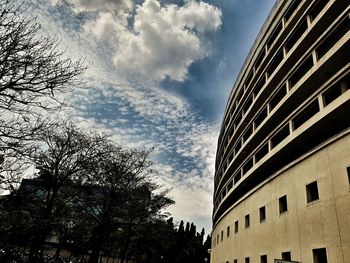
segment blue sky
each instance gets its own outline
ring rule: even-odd
[[[83,57],[86,61],[92,64],[85,74],[83,87],[73,91],[64,97],[72,107],[62,113],[63,117],[71,119],[84,129],[92,129],[111,133],[116,141],[127,147],[156,147],[152,156],[155,168],[159,171],[156,180],[165,187],[172,189],[170,193],[177,203],[168,209],[177,222],[181,219],[195,222],[198,228],[205,227],[208,233],[211,229],[212,195],[216,144],[222,117],[228,96],[243,62],[258,32],[274,3],[274,0],[227,0],[202,1],[158,0],[133,1],[129,0],[32,0],[28,11],[30,15],[35,15],[42,26],[43,32],[55,35],[61,40],[61,46],[66,49],[66,56],[76,59]]]

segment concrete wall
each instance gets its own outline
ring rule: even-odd
[[[236,259],[240,262],[245,262],[245,257],[250,257],[250,263],[260,262],[260,256],[266,254],[270,263],[276,258],[281,258],[281,252],[290,251],[293,260],[301,262],[313,262],[312,248],[326,248],[327,252],[328,262],[337,263],[350,263],[350,192],[349,179],[346,168],[350,165],[350,135],[346,135],[318,151],[277,176],[243,200],[218,222],[212,233],[213,241],[211,258],[213,263],[232,262]],[[317,180],[320,200],[307,203],[306,196],[306,185]],[[282,214],[279,213],[279,198],[287,194],[288,206],[288,211]],[[261,223],[259,219],[259,209],[262,205],[266,207],[266,220]],[[245,217],[248,213],[250,217],[250,228],[245,228]],[[234,222],[239,221],[239,232],[234,234]],[[230,236],[227,238],[226,227],[230,225]],[[221,231],[224,231],[224,238],[221,242]],[[220,236],[218,245],[216,238],[218,234]]]

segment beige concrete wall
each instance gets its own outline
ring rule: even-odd
[[[350,187],[346,168],[350,165],[350,134],[321,149],[271,180],[241,202],[222,219],[218,223],[213,230],[213,239],[224,230],[224,239],[212,248],[212,263],[233,262],[234,258],[243,263],[245,257],[250,257],[250,263],[260,262],[260,255],[266,254],[270,263],[276,258],[281,258],[281,252],[290,251],[292,255],[292,260],[303,262],[313,262],[312,249],[323,247],[327,248],[328,262],[337,263],[350,263]],[[306,199],[306,185],[317,180],[320,200],[307,204]],[[283,195],[287,195],[288,205],[288,211],[280,216],[278,199]],[[266,222],[259,223],[259,210],[260,206],[266,206]],[[250,228],[244,228],[245,214],[250,214]],[[239,220],[239,232],[234,234],[234,224],[235,220]],[[230,237],[226,236],[227,225],[231,230]]]

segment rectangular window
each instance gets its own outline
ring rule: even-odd
[[[253,103],[253,99],[252,94],[248,99],[243,108],[243,114],[245,114],[249,109]]]
[[[244,90],[242,87],[237,96],[237,102],[239,102],[243,96],[244,92]]]
[[[265,206],[261,207],[259,210],[260,222],[262,222],[266,220],[266,211]]]
[[[286,22],[288,21],[293,14],[297,9],[302,0],[294,0],[286,12],[284,17]]]
[[[282,252],[281,254],[282,260],[291,261],[291,252],[289,251],[285,252]]]
[[[250,216],[248,213],[245,217],[245,228],[251,227],[250,226]]]
[[[278,91],[274,94],[269,103],[270,107],[270,111],[271,110],[276,107],[276,106],[284,97],[287,93],[287,91],[286,84],[285,84],[281,86]]]
[[[306,191],[307,203],[314,202],[312,201],[319,200],[319,195],[317,181],[315,181],[307,185],[306,186]]]
[[[261,255],[260,258],[260,263],[267,263],[267,255]]]
[[[316,99],[299,113],[296,117],[294,117],[292,121],[293,123],[293,128],[296,130],[311,118],[318,113],[320,109],[319,107],[318,100]]]
[[[280,49],[276,54],[269,66],[267,70],[268,77],[269,76],[271,76],[275,70],[279,65],[283,59],[284,58],[283,53],[283,49]]]
[[[294,30],[294,31],[291,35],[287,40],[285,46],[287,54],[293,47],[296,43],[302,36],[307,29],[307,21],[305,18]]]
[[[285,196],[280,197],[279,200],[279,213],[282,214],[288,211],[287,198],[286,194]]]
[[[260,126],[260,124],[264,121],[268,114],[267,109],[267,107],[265,107],[259,114],[256,118],[255,120],[255,124],[256,128]]]
[[[247,129],[245,133],[243,135],[243,140],[245,143],[252,134],[253,132],[253,125],[251,124]]]
[[[238,263],[238,260],[236,259],[234,259],[234,263]]]
[[[227,187],[227,191],[229,191],[233,186],[233,181],[232,180],[228,183]]]
[[[261,147],[256,153],[255,155],[255,159],[256,163],[262,159],[266,154],[268,154],[269,149],[268,147],[268,143],[267,143]]]
[[[256,85],[254,89],[254,92],[253,93],[255,98],[257,96],[263,87],[266,81],[265,75],[263,75],[259,80]]]
[[[234,149],[236,156],[239,151],[241,147],[241,141],[240,138],[237,144]]]
[[[234,229],[235,233],[238,233],[238,229],[239,225],[238,224],[238,220],[237,220],[234,225],[235,228]]]
[[[245,258],[245,263],[250,263],[250,258],[248,257]]]
[[[231,236],[230,235],[230,226],[227,226],[227,237]]]
[[[290,87],[293,87],[313,66],[313,61],[311,56],[308,57],[308,58],[304,60],[304,61],[291,76],[289,79]]]
[[[318,0],[313,6],[311,9],[309,14],[312,21],[315,20],[316,17],[320,14],[323,9],[327,4],[330,1],[328,0]]]
[[[242,119],[242,112],[239,112],[237,115],[235,122],[235,127],[237,128]]]
[[[265,56],[265,49],[263,49],[257,58],[254,66],[256,70],[257,69],[258,69],[263,60]]]
[[[236,184],[239,180],[240,182],[241,176],[241,172],[240,169],[234,177],[234,184]]]
[[[223,231],[221,231],[221,241],[223,241],[223,235],[224,237],[223,232]]]
[[[350,167],[347,167],[347,172],[348,182],[350,186]]]
[[[327,256],[326,248],[317,248],[319,249],[315,249],[311,250],[313,251],[313,262],[316,263],[328,263]]]
[[[328,105],[336,99],[342,95],[342,91],[341,87],[338,82],[337,84],[333,85],[333,86],[323,93],[323,101],[326,107]]]
[[[279,22],[279,23],[274,30],[266,44],[268,49],[272,46],[275,41],[282,30],[282,22]]]
[[[272,148],[273,148],[283,141],[285,138],[289,136],[289,132],[290,133],[288,124],[287,124],[274,135],[271,139]]]
[[[247,173],[253,166],[253,158],[250,158],[245,164],[243,167],[243,175]]]
[[[219,233],[217,236],[217,244],[219,244]]]
[[[253,77],[253,71],[252,69],[246,79],[245,85],[247,88],[250,83]]]
[[[348,17],[345,18],[337,27],[337,28],[330,33],[322,42],[316,49],[317,57],[319,59],[323,57],[346,33],[350,30],[350,22]]]

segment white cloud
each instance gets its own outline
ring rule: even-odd
[[[95,20],[87,22],[84,28],[88,35],[92,36],[106,43],[109,47],[114,49],[113,61],[117,69],[130,74],[140,74],[156,80],[160,80],[169,77],[178,81],[183,81],[187,75],[188,68],[193,62],[206,56],[209,53],[203,48],[199,33],[216,30],[221,26],[221,11],[215,7],[203,2],[195,2],[191,1],[181,7],[172,4],[162,7],[157,0],[146,0],[143,4],[136,7],[136,13],[134,19],[134,24],[129,28],[126,23],[126,16],[116,16],[111,13],[101,12]]]
[[[68,2],[74,6],[75,10],[79,12],[83,11],[87,11],[110,10],[116,11],[118,12],[122,10],[130,10],[132,6],[132,0],[79,0],[67,0],[67,2]],[[55,4],[59,3],[63,0],[50,0]]]

